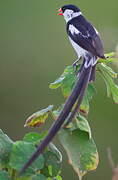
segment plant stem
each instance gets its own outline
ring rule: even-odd
[[[17,170],[13,169],[11,174],[11,178],[12,180],[16,180],[16,171]]]

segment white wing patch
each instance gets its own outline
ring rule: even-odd
[[[73,36],[73,34],[79,34],[81,32],[71,24],[69,26],[69,30]]]
[[[94,26],[94,29],[97,35],[98,34],[99,34],[96,28]]]

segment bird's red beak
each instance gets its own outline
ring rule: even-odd
[[[59,12],[58,15],[63,15],[61,7],[58,11]]]

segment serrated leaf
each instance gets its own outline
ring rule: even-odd
[[[109,77],[111,76],[105,75],[104,77],[107,87],[107,94],[109,98],[112,94],[113,99],[115,103],[118,103],[118,87],[114,82],[112,78]]]
[[[109,68],[107,68],[102,65],[103,66],[99,66],[99,70],[106,84],[107,88],[107,95],[108,97],[112,96],[115,103],[118,103],[118,87],[114,82],[112,78],[113,78],[113,75],[111,73],[111,69],[109,72]]]
[[[28,161],[31,156],[36,150],[36,148],[34,144],[22,141],[16,141],[13,146],[12,149],[12,151],[10,157],[10,161],[9,163],[10,167],[18,171],[22,168],[24,164]],[[44,166],[44,159],[43,155],[40,155],[36,161],[29,167],[23,175],[27,176],[33,174],[34,174],[34,172],[43,168]]]
[[[11,151],[13,143],[13,142],[6,134],[5,135],[1,129],[0,131],[0,166],[2,167],[6,166],[9,160],[9,158]]]
[[[89,103],[96,91],[93,85],[91,84],[89,84],[84,96],[83,100],[80,107],[80,111],[81,111],[86,114],[88,114],[89,110]]]
[[[117,78],[117,73],[113,71],[113,69],[105,64],[101,63],[99,66],[100,70],[104,71],[105,72],[111,76],[113,78]]]
[[[10,178],[8,172],[4,171],[0,171],[0,180],[10,180]]]
[[[45,132],[38,134],[40,133],[32,132],[25,134],[24,139],[23,137],[23,141],[32,143],[36,144],[40,144],[38,143],[46,136],[47,132],[48,131],[43,131]]]
[[[79,114],[76,116],[76,123],[78,128],[82,131],[84,131],[88,133],[89,134],[89,138],[91,138],[91,130],[88,122],[85,118],[85,117]]]
[[[33,114],[28,118],[27,119],[24,126],[27,127],[25,126],[30,127],[38,127],[43,124],[45,123],[46,119],[47,119],[49,114],[52,110],[53,109],[53,105],[52,105],[48,106],[48,107],[37,112]]]
[[[98,153],[96,147],[96,146],[92,138],[90,140],[88,136],[88,135],[89,134],[84,131],[82,131],[78,129],[70,132],[69,130],[65,129],[64,129],[60,131],[59,136],[60,141],[65,149],[67,153],[69,161],[69,162],[73,167],[74,169],[77,173],[80,179],[81,179],[83,175],[85,175],[88,171],[96,169],[98,164]]]
[[[42,174],[38,174],[34,176],[33,175],[32,180],[46,180],[47,178]]]

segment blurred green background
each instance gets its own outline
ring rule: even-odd
[[[105,52],[114,51],[118,41],[118,1],[116,0],[111,1],[105,0],[101,0],[97,1],[93,0],[89,1],[78,0],[64,0],[33,0],[11,0],[9,1],[5,0],[0,2],[0,128],[10,136],[13,140],[17,140],[23,137],[26,132],[34,130],[35,129],[27,129],[23,127],[26,118],[34,112],[51,104],[55,104],[57,105],[61,103],[63,99],[59,92],[53,91],[48,88],[50,82],[54,81],[63,71],[66,65],[70,65],[76,59],[76,55],[68,40],[65,29],[65,23],[63,17],[57,16],[57,11],[61,5],[72,3],[79,6],[85,15],[96,27],[100,32],[104,42]],[[117,141],[118,133],[118,106],[113,103],[112,99],[106,97],[106,91],[104,83],[98,75],[96,83],[97,89],[97,94],[94,98],[90,110],[89,121],[91,125],[94,138],[96,142],[100,156],[100,164],[96,171],[88,173],[84,178],[86,180],[98,180],[111,179],[112,174],[107,157],[106,147],[111,147],[115,162],[118,163],[118,145]],[[64,180],[77,180],[78,178],[69,165],[68,165],[66,156],[64,157],[63,174]],[[117,66],[113,66],[117,73]]]

